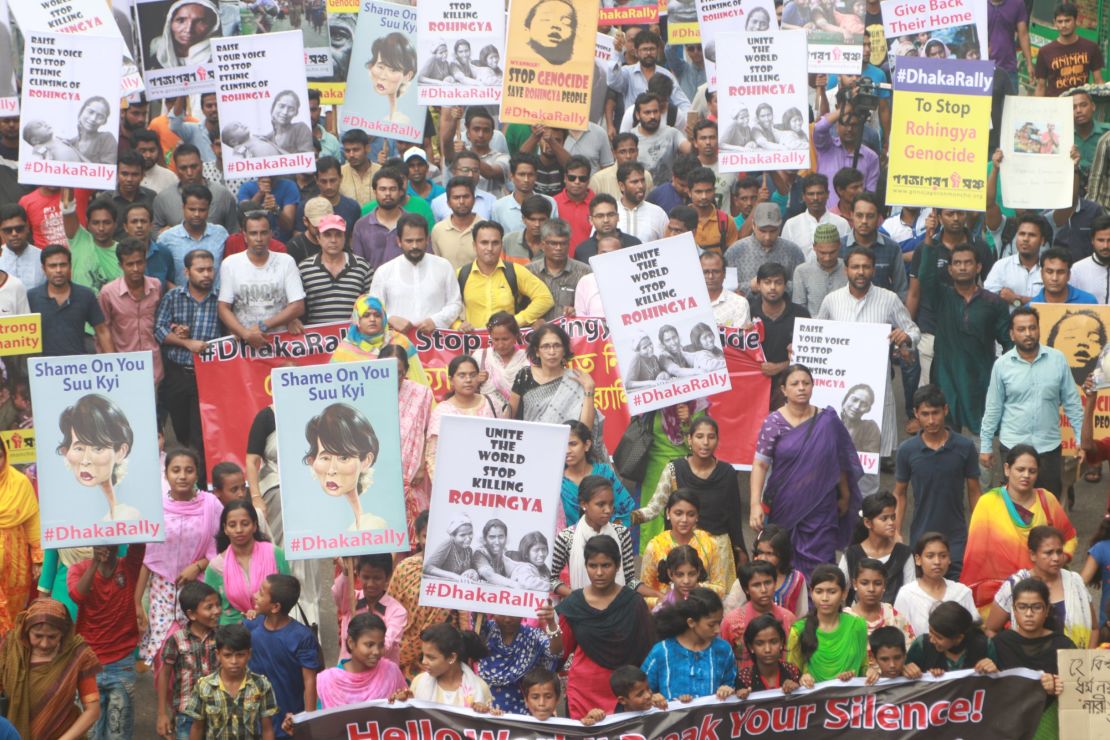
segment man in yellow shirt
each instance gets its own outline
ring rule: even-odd
[[[554,305],[554,300],[547,286],[523,266],[505,262],[502,257],[503,228],[497,222],[486,220],[475,224],[472,229],[476,260],[460,268],[459,279],[464,305],[464,317],[460,328],[465,331],[484,328],[490,316],[499,311],[507,311],[514,314],[518,324],[522,327],[542,322],[542,318]]]

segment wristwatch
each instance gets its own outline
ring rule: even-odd
[[[269,333],[270,329],[267,324],[263,321],[259,321],[257,325],[262,333]]]

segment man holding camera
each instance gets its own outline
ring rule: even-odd
[[[875,192],[878,185],[880,166],[878,154],[862,143],[863,125],[870,111],[860,102],[858,93],[851,101],[841,94],[838,98],[838,107],[818,120],[814,127],[813,141],[817,155],[816,171],[826,176],[831,183],[838,171],[845,167],[855,168],[864,174],[864,190]],[[835,212],[840,201],[835,193],[830,193],[827,207]]]

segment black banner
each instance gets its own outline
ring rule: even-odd
[[[392,706],[379,702],[301,714],[296,717],[296,740],[681,740],[723,740],[727,738],[781,738],[789,735],[795,740],[845,738],[856,740],[949,740],[972,737],[1030,740],[1044,708],[1045,695],[1036,672],[1017,670],[984,677],[962,671],[937,680],[899,681],[866,688],[859,679],[846,684],[827,682],[815,691],[786,696],[776,691],[759,693],[748,700],[719,702],[711,696],[683,706],[673,701],[669,710],[604,721],[589,728],[569,720],[536,721],[521,717],[493,717],[423,702]]]

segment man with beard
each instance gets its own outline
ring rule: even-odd
[[[806,308],[811,315],[818,311],[826,295],[835,290],[843,287],[848,283],[843,262],[840,258],[840,237],[836,227],[831,224],[820,224],[814,232],[813,257],[795,268],[792,283],[792,301]]]
[[[618,226],[626,233],[636,237],[645,243],[661,238],[667,223],[667,214],[659,207],[645,200],[646,192],[645,170],[643,165],[638,162],[623,163],[618,167],[617,178],[621,196],[617,202]]]
[[[659,35],[651,31],[642,31],[632,40],[638,62],[622,66],[617,61],[607,72],[607,81],[610,88],[623,98],[623,108],[632,107],[639,97],[648,90],[648,83],[654,75],[659,74],[667,76],[675,83],[669,99],[670,106],[676,110],[676,120],[684,122],[691,102],[669,69],[657,66],[657,60],[664,46],[663,42]],[[606,112],[608,125],[611,132],[617,130],[610,105]]]
[[[117,167],[117,185],[115,190],[102,191],[95,196],[99,199],[110,200],[121,214],[131,205],[137,203],[142,203],[153,209],[153,204],[156,194],[151,190],[141,186],[143,171],[143,161],[140,155],[133,151],[126,151],[119,156]],[[123,237],[125,232],[123,220],[119,219],[115,236],[117,240]],[[78,197],[78,205],[80,208],[80,197]]]
[[[937,218],[932,214],[926,218],[926,236],[921,248],[919,277],[922,302],[931,306],[931,328],[935,334],[931,381],[940,387],[948,401],[948,418],[955,431],[966,431],[973,436],[979,435],[992,368],[995,362],[995,341],[1008,350],[1013,344],[1010,337],[1008,309],[1004,301],[978,284],[981,267],[977,251],[966,242],[952,246],[946,261],[947,282],[942,279],[940,251],[944,246],[936,240]]]
[[[562,65],[569,61],[573,53],[577,28],[577,13],[572,3],[567,0],[540,0],[528,13],[524,21],[524,27],[528,32],[529,39],[527,45],[536,54],[549,64]],[[458,54],[458,45],[456,45],[456,58]]]
[[[199,482],[203,481],[206,468],[203,461],[204,445],[195,372],[195,357],[205,351],[206,343],[222,335],[218,319],[218,299],[212,291],[215,273],[215,262],[212,253],[204,249],[194,249],[184,256],[186,282],[167,292],[159,305],[155,320],[154,336],[161,345],[164,358],[164,378],[161,386],[162,404],[168,413],[178,440],[198,451],[202,463],[198,466]]]
[[[140,129],[132,132],[130,137],[134,150],[142,157],[144,172],[140,185],[157,193],[179,183],[178,176],[164,165],[164,156],[160,140],[157,133],[148,129]]]
[[[613,148],[614,159],[613,163],[593,173],[590,180],[589,187],[596,194],[607,194],[615,198],[619,198],[621,194],[617,183],[616,174],[618,166],[626,162],[635,162],[639,160],[639,137],[629,131],[617,135],[614,141]],[[646,186],[649,193],[654,187],[654,180],[650,173],[646,173]]]
[[[1053,247],[1046,250],[1040,255],[1041,273],[1043,284],[1042,290],[1032,298],[1032,303],[1052,303],[1098,305],[1098,301],[1093,294],[1070,285],[1071,269],[1071,258],[1067,251],[1060,247]],[[1081,384],[1087,378],[1085,374],[1076,381]],[[1056,347],[1050,334],[1049,345]],[[1097,352],[1090,366],[1089,370],[1093,370],[1093,362],[1097,357]],[[1052,332],[1056,332],[1060,325],[1059,321]]]
[[[992,292],[996,293],[1008,304],[1014,307],[1029,303],[1043,286],[1040,270],[1039,257],[1041,248],[1051,235],[1051,228],[1043,217],[1035,214],[1026,213],[1016,218],[1017,229],[1013,240],[1016,253],[998,260],[984,281],[984,287]]]
[[[427,221],[417,214],[405,214],[397,223],[397,232],[402,255],[388,261],[375,271],[369,294],[381,300],[391,329],[403,333],[415,328],[426,333],[438,328],[448,328],[461,314],[463,306],[458,282],[454,268],[445,258],[427,253],[429,231]]]
[[[1092,223],[1090,234],[1093,251],[1092,255],[1074,264],[1071,275],[1071,283],[1077,287],[1093,294],[1098,302],[1102,304],[1110,303],[1110,216],[1103,215]]]
[[[204,178],[200,153],[196,147],[186,144],[180,144],[174,152],[174,162],[180,178],[180,186],[162,190],[156,197],[153,204],[155,228],[161,231],[181,222],[183,215],[183,188],[188,185],[203,185],[207,187],[212,196],[208,217],[212,223],[220,224],[231,234],[237,233],[239,229],[237,203],[228,188],[218,182],[208,181]]]
[[[622,248],[639,245],[643,242],[635,236],[622,232],[619,227],[620,221],[617,200],[612,196],[606,193],[594,195],[590,202],[589,211],[590,222],[593,228],[593,235],[573,248],[570,252],[574,259],[588,263],[589,258],[599,253],[599,242],[604,238],[617,238],[620,242]]]
[[[1079,393],[1064,354],[1040,343],[1039,314],[1032,306],[1020,306],[1010,316],[1009,333],[1014,346],[995,361],[992,369],[981,426],[979,445],[981,466],[990,470],[993,466],[993,439],[998,434],[1001,457],[1005,459],[1010,448],[1023,443],[1033,445],[1040,457],[1036,486],[1062,496],[1062,460],[1059,410],[1062,405],[1072,429],[1082,429],[1083,411]]]
[[[145,274],[160,280],[163,294],[174,287],[173,279],[175,271],[173,257],[168,250],[153,239],[153,212],[150,206],[141,202],[136,202],[122,209],[120,220],[124,233],[116,239],[121,240],[124,236],[137,239],[147,246]]]
[[[481,160],[478,154],[468,150],[464,150],[455,154],[451,167],[451,179],[460,178],[470,179],[475,185],[475,196],[474,211],[482,219],[489,219],[497,199],[488,191],[479,189]],[[445,191],[433,199],[431,204],[433,216],[437,224],[450,216],[452,209],[448,201],[448,196]]]
[[[688,154],[692,152],[692,146],[689,140],[677,129],[663,123],[659,97],[651,93],[643,93],[635,100],[635,114],[640,124],[634,131],[638,138],[639,159],[652,174],[656,182],[663,183],[671,180],[671,171],[677,154]]]
[[[373,189],[378,205],[355,223],[351,246],[352,252],[366,260],[373,270],[401,254],[396,227],[403,214],[401,206],[401,197],[403,185],[403,177],[395,170],[387,168],[378,171],[373,178]]]
[[[220,137],[220,129],[216,93],[202,93],[200,97],[201,112],[204,120],[199,123],[187,122],[183,116],[187,97],[183,96],[176,99],[168,116],[170,128],[183,142],[195,146],[200,151],[202,162],[211,162],[216,160],[216,155],[212,148],[212,139]]]
[[[361,216],[361,209],[357,201],[342,194],[341,190],[342,176],[342,167],[336,158],[329,156],[322,156],[317,159],[315,181],[319,197],[324,198],[331,206],[333,213],[343,218],[347,226],[346,231],[350,232]],[[299,202],[293,221],[295,233],[304,233],[306,226],[304,221],[306,203],[312,198]]]
[[[347,131],[342,136],[342,147],[346,161],[341,168],[340,193],[358,203],[360,207],[366,204],[374,197],[373,186],[373,175],[380,170],[380,165],[369,160],[370,139],[364,130],[355,128]]]
[[[813,142],[817,155],[816,170],[832,180],[843,167],[852,167],[863,173],[865,190],[875,192],[878,186],[879,170],[879,158],[876,152],[864,145],[862,141],[863,120],[855,111],[854,104],[844,99],[837,109],[820,118],[814,126]],[[833,193],[827,206],[835,211],[839,202],[839,195]]]
[[[149,105],[144,95],[140,93],[139,100],[135,102],[129,102],[126,108],[122,109],[120,115],[119,144],[120,154],[133,149],[134,145],[131,136],[135,132],[146,128],[149,110]]]

